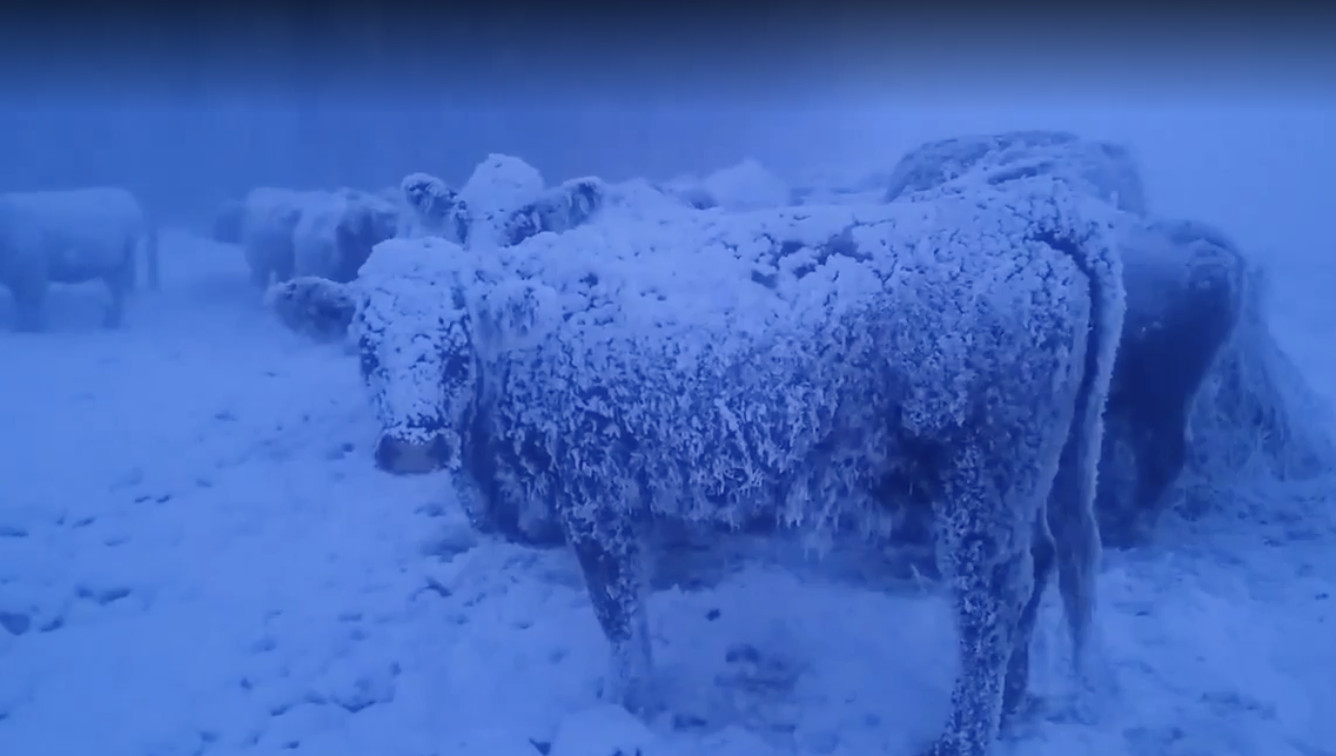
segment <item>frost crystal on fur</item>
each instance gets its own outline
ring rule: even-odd
[[[430,275],[399,275],[392,287],[367,281],[358,330],[368,374],[385,367],[378,404],[389,433],[457,433],[446,444],[483,511],[473,513],[480,522],[515,516],[512,510],[548,503],[581,561],[601,624],[615,650],[611,691],[628,706],[641,703],[650,662],[637,564],[645,518],[663,517],[734,524],[763,519],[817,534],[847,527],[883,534],[897,506],[933,507],[942,562],[955,593],[965,656],[941,753],[983,753],[1023,687],[1037,594],[1055,557],[1078,645],[1089,627],[1098,544],[1091,508],[1102,411],[1124,308],[1119,265],[1102,224],[1082,221],[1073,200],[1050,181],[1031,181],[965,198],[872,207],[805,207],[740,214],[688,213],[675,223],[594,223],[497,250],[419,248],[409,256]],[[396,242],[380,245],[362,275],[395,261]]]
[[[1084,194],[1127,211],[1113,214],[1125,262],[1128,308],[1109,403],[1109,425],[1101,466],[1099,508],[1103,534],[1111,545],[1132,545],[1150,536],[1161,511],[1172,506],[1190,515],[1231,506],[1258,521],[1274,519],[1282,508],[1305,504],[1336,475],[1336,446],[1330,437],[1329,410],[1318,401],[1270,333],[1261,299],[1265,273],[1217,229],[1198,222],[1148,217],[1137,169],[1125,149],[1064,133],[1032,131],[943,140],[914,149],[898,163],[887,197],[930,201],[944,194],[971,192],[984,185],[1004,185],[1032,173],[1051,175]]]
[[[472,220],[467,203],[441,179],[421,172],[407,175],[401,183],[403,197],[410,209],[416,222],[406,230],[405,236],[435,235],[459,244],[466,244],[469,239],[469,231]]]
[[[471,244],[490,247],[505,244],[504,232],[513,213],[538,200],[546,186],[542,176],[537,170],[519,158],[493,153],[478,165],[460,192],[460,197],[468,204],[473,222]]]
[[[1145,213],[1144,190],[1138,169],[1125,148],[1119,145],[1083,139],[1072,133],[1034,130],[952,138],[925,144],[905,154],[893,169],[886,195],[887,202],[921,191],[945,186],[966,192],[975,181],[995,185],[1037,176],[1052,176],[1068,183],[1075,189],[1105,201],[1118,209],[1137,214]]]
[[[502,230],[501,240],[507,245],[514,245],[534,235],[545,232],[559,233],[589,222],[604,207],[607,190],[601,179],[587,177],[567,181],[545,192],[535,201],[520,207],[512,213]]]

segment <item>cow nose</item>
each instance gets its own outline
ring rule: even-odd
[[[443,464],[447,446],[440,437],[421,442],[401,439],[386,435],[382,437],[376,447],[374,454],[376,466],[385,471],[398,474],[417,474],[430,472],[440,468]]]
[[[387,471],[393,471],[398,455],[398,444],[391,438],[387,436],[383,436],[379,441],[374,452],[374,457],[377,468]]]

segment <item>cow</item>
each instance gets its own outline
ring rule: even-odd
[[[1128,150],[1120,145],[1083,139],[1069,132],[1033,130],[943,139],[922,145],[903,156],[892,171],[886,197],[889,202],[933,200],[943,193],[972,192],[981,185],[1000,187],[1038,175],[1048,175],[1119,210],[1117,225],[1128,294],[1127,311],[1110,393],[1097,508],[1106,545],[1123,549],[1147,542],[1189,460],[1189,423],[1204,386],[1238,330],[1248,279],[1248,263],[1235,244],[1219,230],[1198,222],[1154,217],[1148,213],[1140,173]]]
[[[673,519],[741,527],[758,520],[819,536],[850,527],[877,538],[890,530],[896,509],[908,506],[932,511],[938,559],[953,596],[962,659],[949,722],[927,754],[987,754],[1004,716],[1017,712],[1028,685],[1028,651],[1042,589],[1055,566],[1078,660],[1087,656],[1100,542],[1093,506],[1105,408],[1125,307],[1121,264],[1109,225],[1094,208],[1050,181],[1038,180],[929,202],[834,208],[806,207],[714,216],[710,234],[652,224],[614,234],[596,224],[540,239],[568,250],[467,250],[443,240],[391,240],[378,246],[357,280],[352,332],[383,431],[375,455],[382,468],[451,468],[477,520],[490,508],[545,501],[575,554],[613,657],[605,694],[637,711],[653,708],[652,664],[639,568],[648,523]],[[547,260],[547,272],[520,275]]]
[[[418,236],[429,235],[441,237],[462,245],[468,243],[472,217],[467,204],[444,180],[427,173],[417,172],[406,175],[401,183],[402,194],[415,222],[410,223],[403,236]]]
[[[349,189],[343,189],[323,195],[310,195],[292,231],[293,271],[294,276],[315,276],[338,282],[351,281],[370,254],[375,244],[395,236],[400,220],[398,209],[377,196]]]
[[[146,278],[149,289],[159,289],[157,234],[135,196],[121,187],[96,187],[83,189],[0,193],[0,283],[11,291],[15,305],[15,327],[19,330],[40,330],[43,326],[42,306],[48,286],[53,283],[72,284],[102,279],[110,294],[110,303],[102,324],[111,329],[122,325],[127,294],[136,288],[137,260],[141,247],[146,258]]]
[[[240,241],[245,259],[248,265],[252,284],[262,289],[276,281],[281,282],[292,278],[295,272],[294,231],[306,206],[318,201],[320,194],[312,191],[270,187],[257,187],[248,192],[242,202],[244,207],[240,223]]]

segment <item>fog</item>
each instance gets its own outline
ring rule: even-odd
[[[752,156],[792,182],[887,170],[904,151],[927,139],[1012,128],[1057,128],[1127,143],[1139,157],[1156,211],[1223,224],[1246,245],[1285,248],[1321,244],[1336,156],[1336,90],[1331,57],[1309,43],[1284,46],[1273,38],[1244,45],[1237,31],[1192,45],[1131,43],[1082,52],[1083,39],[1061,47],[990,44],[1006,35],[967,40],[973,53],[932,49],[907,30],[893,42],[806,50],[795,39],[801,28],[782,25],[738,50],[712,36],[711,54],[687,52],[686,43],[649,50],[582,37],[562,47],[511,38],[478,38],[464,51],[447,42],[341,61],[302,53],[311,43],[268,32],[266,48],[216,40],[121,66],[76,55],[73,64],[47,71],[33,56],[11,67],[0,115],[0,190],[22,190],[98,184],[127,185],[160,217],[198,223],[222,200],[258,185],[384,187],[413,171],[428,171],[457,184],[491,151],[517,155],[539,168],[550,181],[591,173],[613,180],[710,171]]]

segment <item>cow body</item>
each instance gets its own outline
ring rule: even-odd
[[[650,704],[650,655],[639,566],[650,522],[672,520],[742,527],[757,520],[819,536],[851,527],[883,538],[903,506],[930,508],[942,567],[952,586],[963,653],[952,718],[931,754],[985,754],[1004,711],[1016,708],[1026,687],[1029,640],[1042,587],[1055,563],[1078,647],[1089,630],[1099,540],[1092,509],[1103,413],[1122,316],[1121,270],[1097,224],[1082,226],[1059,195],[992,194],[920,207],[808,208],[723,217],[705,245],[689,230],[648,242],[624,230],[600,251],[595,226],[545,238],[571,252],[526,256],[525,241],[503,262],[439,241],[436,249],[399,240],[381,245],[363,270],[354,325],[363,370],[385,429],[376,456],[383,467],[447,465],[458,470],[476,511],[527,501],[548,502],[584,571],[599,621],[614,650],[609,694],[634,708]],[[529,279],[515,273],[540,260],[568,260],[579,249],[596,276],[569,265]],[[377,273],[397,260],[416,259],[419,273]]]
[[[16,327],[34,331],[42,326],[42,306],[47,288],[51,283],[74,284],[101,279],[107,286],[111,301],[103,324],[113,328],[122,322],[126,296],[136,287],[137,256],[142,247],[146,256],[148,287],[158,288],[157,237],[139,203],[129,191],[118,187],[101,187],[73,190],[0,194],[0,282],[12,292],[16,307]]]

